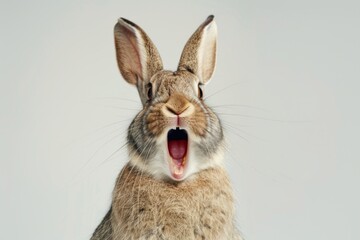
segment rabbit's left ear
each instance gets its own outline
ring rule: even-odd
[[[182,53],[179,64],[178,70],[186,70],[196,74],[202,84],[207,83],[213,74],[216,62],[217,31],[217,27],[212,14],[204,21],[190,38],[186,44]]]

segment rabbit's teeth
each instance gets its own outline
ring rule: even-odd
[[[173,163],[171,165],[171,172],[173,177],[177,180],[181,180],[184,174],[185,167],[181,164],[182,165],[177,165]]]
[[[174,174],[178,175],[182,175],[184,168],[182,166],[178,166],[174,165],[173,170],[174,170]]]

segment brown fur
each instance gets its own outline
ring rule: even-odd
[[[112,226],[112,231],[106,232],[105,227],[103,230],[104,236],[98,234],[93,236],[92,240],[104,240],[108,239],[119,240],[152,239],[180,240],[215,239],[224,240],[229,239],[241,239],[234,226],[233,217],[233,199],[231,187],[226,173],[222,168],[210,169],[205,170],[188,180],[177,184],[156,179],[139,171],[134,167],[127,165],[118,177],[113,195],[112,209],[110,210],[102,224],[107,225],[110,221]]]
[[[162,132],[167,123],[167,118],[163,115],[162,115],[160,110],[164,105],[176,112],[181,112],[190,105],[195,106],[195,111],[193,115],[183,120],[190,125],[193,131],[196,135],[203,136],[205,135],[205,130],[207,126],[206,116],[205,115],[204,110],[198,100],[199,99],[193,99],[193,89],[190,82],[195,81],[193,75],[187,71],[178,71],[176,75],[169,71],[161,71],[153,77],[152,82],[157,90],[158,100],[151,105],[148,113],[147,114],[147,121],[146,123],[149,131],[156,136]],[[206,114],[211,115],[210,111]],[[182,85],[178,83],[182,81]]]
[[[160,56],[149,38],[141,28],[126,19],[120,19],[115,28],[115,41],[118,64],[121,72],[126,81],[137,86],[144,107],[129,126],[128,133],[129,162],[120,172],[114,188],[111,208],[93,234],[91,240],[205,240],[242,240],[234,224],[234,207],[232,191],[226,171],[222,167],[224,139],[220,120],[199,95],[199,87],[210,79],[215,67],[216,37],[216,25],[211,15],[196,31],[185,46],[177,72],[163,70]],[[189,167],[181,179],[175,180],[169,176],[168,154],[166,135],[175,127],[184,128],[189,134],[189,151],[186,162]]]

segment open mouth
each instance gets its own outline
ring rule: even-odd
[[[170,162],[169,160],[171,174],[172,174],[173,178],[177,180],[181,180],[183,178],[186,166],[187,160],[188,139],[188,135],[186,131],[177,127],[174,131],[174,129],[169,130],[167,137],[168,149],[169,154],[171,158]]]

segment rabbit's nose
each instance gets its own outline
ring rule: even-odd
[[[184,110],[185,112],[185,109],[181,109],[182,110],[178,111],[179,109],[177,109],[170,105],[166,105],[166,110],[167,110],[175,115],[180,115]]]
[[[162,109],[165,116],[174,117],[174,115],[177,115],[183,117],[191,115],[193,112],[194,107],[183,95],[179,94],[173,94],[169,99]]]

